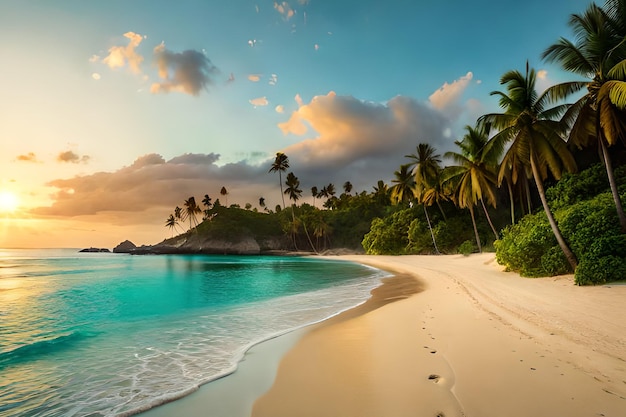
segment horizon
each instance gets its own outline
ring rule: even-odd
[[[127,239],[138,245],[159,243],[170,234],[164,223],[174,208],[192,195],[199,201],[206,193],[226,204],[219,190],[226,186],[228,203],[257,207],[260,196],[271,209],[281,202],[277,174],[267,173],[277,151],[289,156],[290,170],[301,180],[304,202],[310,202],[310,187],[351,182],[355,192],[370,191],[379,179],[387,183],[419,142],[428,142],[443,156],[481,114],[499,110],[497,100],[488,93],[501,89],[499,78],[504,72],[523,68],[527,60],[538,72],[539,88],[579,78],[539,59],[542,52],[561,37],[574,37],[566,23],[571,13],[583,13],[591,1],[507,2],[496,6],[484,0],[470,4],[457,0],[439,4],[408,1],[324,2],[316,0],[207,2],[199,1],[155,5],[152,1],[89,3],[67,0],[52,3],[43,1],[0,3],[0,41],[8,64],[0,85],[5,93],[0,99],[3,160],[0,169],[0,247],[16,249],[110,248]],[[511,15],[516,22],[533,22],[525,26],[511,26]]]

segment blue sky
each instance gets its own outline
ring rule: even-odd
[[[112,246],[128,237],[138,243],[156,243],[169,234],[163,225],[169,213],[191,195],[218,198],[222,185],[229,190],[228,203],[257,205],[260,196],[272,207],[280,202],[277,176],[266,173],[277,150],[286,152],[304,190],[303,201],[310,201],[310,187],[353,182],[356,191],[370,190],[379,179],[389,182],[394,172],[419,142],[429,142],[442,153],[455,147],[453,142],[462,136],[464,125],[475,123],[477,116],[499,110],[490,91],[501,89],[498,78],[509,69],[523,70],[526,60],[541,73],[541,87],[577,78],[539,60],[542,51],[561,36],[573,38],[566,23],[571,13],[582,13],[590,2],[581,0],[529,1],[362,1],[296,0],[281,2],[260,0],[208,1],[0,1],[0,41],[3,65],[0,94],[0,191],[19,198],[19,211],[1,213],[0,246]]]

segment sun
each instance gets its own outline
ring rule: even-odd
[[[0,191],[0,212],[4,212],[6,213],[15,211],[18,207],[19,203],[19,199],[14,193],[7,191]]]

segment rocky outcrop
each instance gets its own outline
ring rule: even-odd
[[[110,253],[110,250],[107,248],[99,248],[89,247],[91,248],[86,248],[79,250],[79,252],[86,253],[97,253],[101,252]]]
[[[125,240],[116,246],[113,250],[114,253],[130,253],[135,249],[137,248],[135,244],[129,240]]]
[[[271,239],[265,239],[260,242],[255,239],[251,236],[243,236],[237,239],[228,240],[224,239],[213,239],[195,234],[190,234],[179,236],[172,239],[168,239],[158,244],[149,246],[142,246],[129,249],[127,253],[139,255],[148,254],[185,254],[192,253],[215,254],[250,255],[257,255],[265,253],[270,253],[274,251],[288,250],[290,244],[287,240],[279,238]]]

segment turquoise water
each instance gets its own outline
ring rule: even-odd
[[[364,301],[383,276],[383,272],[352,263],[292,257],[247,257],[191,255],[161,256],[135,256],[100,253],[85,253],[64,249],[60,250],[0,250],[0,416],[111,416],[130,415],[192,392],[200,385],[233,371],[247,349],[254,344],[310,323],[317,322]]]

